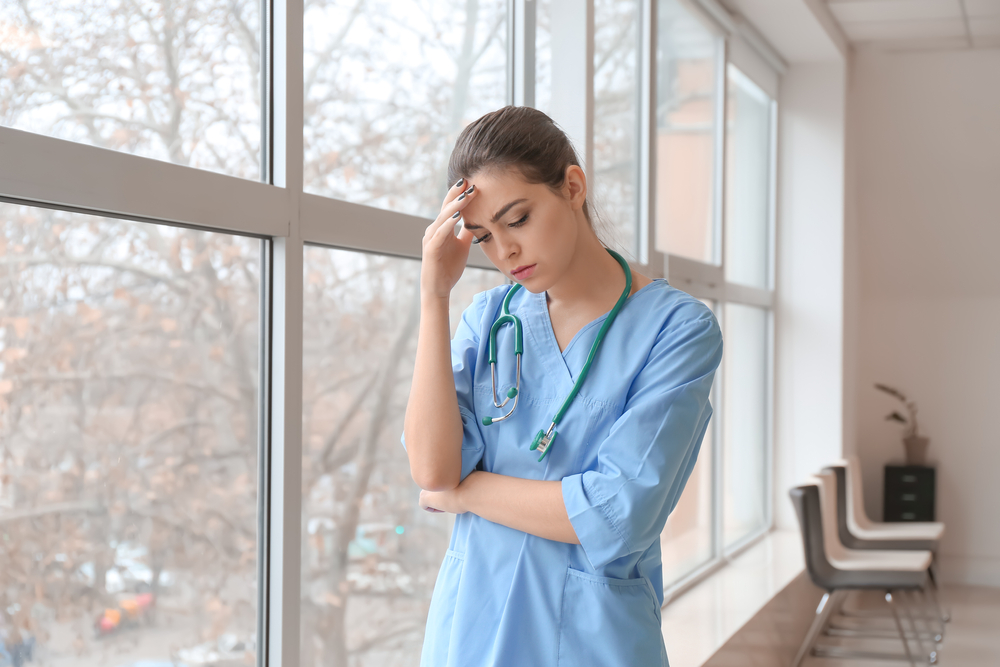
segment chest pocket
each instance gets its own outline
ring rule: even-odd
[[[600,667],[611,665],[668,666],[666,652],[662,634],[660,610],[650,580],[644,577],[633,579],[618,579],[593,575],[570,568],[567,572],[563,597],[559,634],[558,665],[562,667]]]

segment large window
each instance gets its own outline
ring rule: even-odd
[[[726,34],[733,29],[696,5],[676,0],[659,0],[655,118],[656,174],[656,248],[667,255],[669,280],[676,286],[711,303],[724,329],[725,355],[714,388],[714,416],[696,468],[662,536],[666,586],[680,586],[767,531],[771,525],[770,494],[771,324],[771,286],[773,206],[773,100],[733,63],[726,63]],[[747,45],[741,42],[739,52],[746,53]]]
[[[724,541],[727,548],[764,528],[768,520],[766,509],[766,481],[771,477],[767,467],[768,353],[768,313],[765,309],[730,302],[726,304],[725,321],[726,346],[723,391],[723,421],[724,425],[723,452]]]
[[[254,658],[258,595],[257,579],[258,391],[260,240],[0,203],[0,536],[3,546],[0,586],[2,625],[7,648],[33,640],[41,659],[52,664],[132,664],[149,661],[193,664],[210,651],[240,663]]]
[[[594,132],[593,165],[589,172],[594,185],[593,201],[596,215],[603,224],[604,240],[625,252],[630,259],[637,258],[638,208],[640,69],[640,33],[641,3],[637,0],[594,0]]]
[[[0,121],[1,125],[246,178],[258,179],[261,128],[260,63],[260,2],[256,0],[149,0],[140,3],[123,0],[26,0],[0,3],[0,72]]]
[[[262,3],[255,0],[25,0],[0,7],[0,422],[0,629],[50,664],[140,664],[403,665],[417,660],[430,591],[451,527],[448,517],[422,513],[399,439],[412,368],[421,237],[447,186],[447,158],[461,129],[487,111],[515,102],[538,106],[568,131],[589,174],[593,203],[606,240],[634,258],[637,271],[669,282],[710,304],[723,324],[727,352],[714,391],[715,414],[689,482],[661,537],[666,587],[681,587],[768,529],[773,233],[773,86],[760,86],[726,44],[740,39],[737,24],[685,0],[314,0]],[[452,299],[452,324],[475,293],[502,281],[477,248]]]
[[[305,304],[303,416],[303,470],[302,631],[301,664],[305,667],[348,664],[373,665],[418,665],[425,621],[437,572],[448,545],[454,515],[423,513],[415,502],[420,489],[413,483],[400,437],[413,367],[419,310],[419,262],[310,246],[305,253]],[[452,293],[450,321],[454,330],[474,294],[504,282],[499,271],[468,269]]]
[[[718,136],[717,123],[719,63],[722,59],[722,41],[712,29],[680,0],[659,0],[657,57],[656,106],[657,206],[657,250],[710,263],[717,263],[717,217],[716,192],[719,185],[716,172]]]
[[[317,0],[306,3],[304,79],[305,119],[305,190],[318,194],[417,215],[435,215],[445,193],[447,161],[458,134],[469,122],[506,103],[507,2],[503,0],[435,0],[380,0],[360,4],[353,0]]]
[[[729,65],[727,80],[726,148],[726,277],[728,281],[765,289],[769,287],[771,192],[772,108],[774,104],[763,90],[733,65]]]

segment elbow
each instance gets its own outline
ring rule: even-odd
[[[408,434],[406,440],[410,445],[407,450],[410,467],[411,477],[422,490],[437,492],[452,490],[458,486],[461,480],[461,433],[453,450],[456,455],[449,456],[445,453],[452,447],[443,447],[431,448],[429,443],[434,441],[427,438],[422,438],[417,434]]]
[[[456,471],[455,474],[446,474],[445,471],[428,471],[418,470],[411,467],[411,476],[416,484],[422,489],[427,491],[436,492],[450,491],[458,487],[460,483],[460,471]]]

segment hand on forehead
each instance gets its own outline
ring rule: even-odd
[[[463,211],[465,226],[470,229],[488,228],[501,222],[503,218],[520,204],[530,203],[546,193],[552,193],[545,185],[527,183],[517,172],[505,171],[503,172],[478,174],[467,180],[470,185],[475,185],[478,195]]]

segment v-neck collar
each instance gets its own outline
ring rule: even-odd
[[[564,350],[560,350],[555,334],[547,304],[547,292],[543,292],[535,294],[530,294],[531,300],[539,314],[541,322],[539,334],[544,340],[544,344],[550,348],[544,356],[546,359],[558,357],[561,363],[552,363],[556,368],[550,370],[562,374],[572,384],[576,379],[567,362],[567,354],[586,331],[603,322],[610,314],[610,310],[586,324],[578,330]],[[640,294],[653,285],[661,281],[661,279],[655,279],[626,299],[622,307],[623,311]],[[555,370],[561,366],[561,371]]]
[[[521,319],[523,324],[541,363],[545,369],[546,375],[557,383],[552,389],[556,393],[568,390],[558,385],[566,384],[573,385],[573,376],[560,352],[548,314],[545,298],[545,293],[538,294],[529,293],[525,295],[525,310],[532,316]]]

